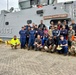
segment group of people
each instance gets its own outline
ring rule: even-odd
[[[53,53],[56,52],[60,54],[65,54],[63,55],[72,54],[76,54],[76,25],[74,21],[75,20],[72,20],[70,25],[68,25],[66,20],[63,21],[65,22],[57,21],[59,22],[55,25],[53,21],[51,21],[49,29],[47,27],[43,22],[43,20],[41,20],[39,25],[37,25],[33,23],[32,26],[30,24],[26,25],[25,24],[19,32],[20,38],[20,43],[17,38],[18,43],[16,43],[15,48],[20,44],[21,49],[29,48],[28,49],[28,50],[33,49],[36,51],[40,51],[42,50]],[[13,47],[15,46],[11,44],[12,49]],[[13,40],[12,38],[13,41],[15,37],[16,40],[16,36],[14,36]]]

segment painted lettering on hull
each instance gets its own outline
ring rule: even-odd
[[[0,28],[0,34],[12,34],[12,28]]]

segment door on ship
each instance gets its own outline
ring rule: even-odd
[[[59,21],[63,24],[65,20],[68,25],[69,21],[71,21],[71,19],[53,19],[49,22],[52,23],[50,22],[54,22],[54,25],[57,25],[58,24],[58,20]]]

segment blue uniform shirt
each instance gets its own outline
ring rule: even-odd
[[[28,27],[32,28],[29,26],[27,24],[26,29],[27,31],[28,29]]]
[[[43,30],[39,30],[38,33],[40,36],[44,36],[44,34]]]
[[[30,30],[29,35],[30,38],[34,38],[35,36],[35,30]]]
[[[26,30],[20,30],[19,33],[20,34],[20,38],[26,38]]]
[[[67,40],[63,39],[65,40],[60,40],[59,43],[59,45],[63,44],[62,45],[68,44]]]
[[[52,32],[53,36],[59,36],[60,34],[60,30],[53,30]]]
[[[65,29],[63,30],[61,30],[60,33],[61,35],[66,36],[67,34],[67,30]]]

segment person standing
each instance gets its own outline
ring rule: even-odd
[[[50,30],[53,25],[54,27],[54,22],[52,21],[51,20],[49,28]]]
[[[70,26],[72,26],[72,27],[75,32],[75,36],[76,34],[76,25],[74,20],[72,20],[72,22]]]
[[[38,34],[39,35],[41,36],[41,40],[42,38],[43,40],[44,32],[41,27],[40,29],[39,27]]]
[[[38,28],[41,28],[43,31],[45,27],[46,27],[44,23],[43,25],[43,20],[41,20],[41,24],[39,24]]]
[[[28,46],[29,39],[29,35],[31,28],[29,26],[28,29],[26,33],[26,43],[27,45],[25,46]]]
[[[35,38],[37,38],[38,32],[38,26],[36,24],[34,29],[36,33]]]
[[[26,29],[25,31],[23,26],[22,28],[19,32],[20,36],[21,48],[21,49],[25,49],[26,39]]]
[[[58,29],[57,28],[57,24],[56,26],[55,24],[54,29],[52,32],[53,37],[56,42],[57,45],[58,43],[60,34],[60,30]]]
[[[49,36],[52,36],[52,31],[54,30],[54,26],[51,26],[49,30],[48,31]]]
[[[73,30],[72,26],[69,27],[68,36],[68,43],[69,47],[71,47],[71,43],[73,40],[73,36],[75,35],[75,31]]]
[[[67,35],[68,37],[68,32],[66,28],[65,30],[65,26],[62,26],[62,29],[60,31],[60,35],[63,35],[66,40]]]
[[[27,31],[29,26],[31,28],[30,24],[27,24],[26,27],[26,29]]]
[[[63,24],[65,27],[65,29],[69,30],[69,28],[66,20],[64,20]]]
[[[62,29],[62,25],[61,21],[58,21],[58,29],[61,30]]]
[[[32,27],[29,33],[29,41],[28,45],[28,49],[29,51],[31,46],[33,48],[34,47],[35,35],[35,31],[33,27]]]

